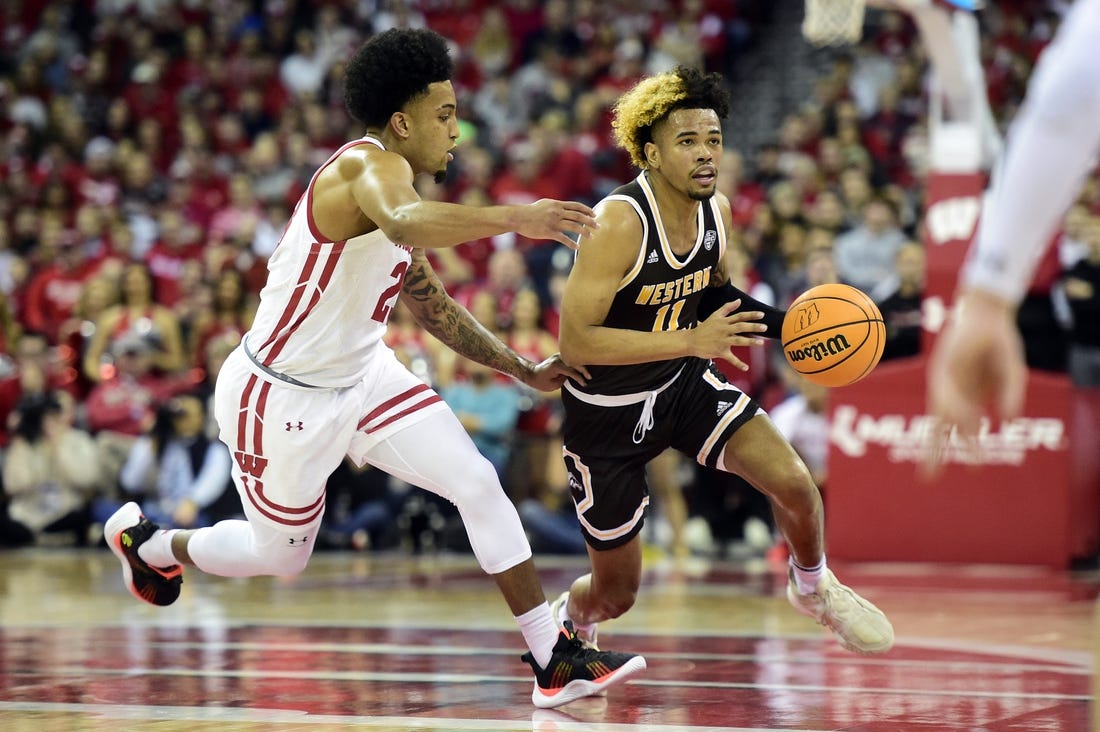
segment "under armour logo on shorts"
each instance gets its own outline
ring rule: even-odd
[[[298,540],[294,538],[289,538],[289,545],[294,546],[305,545],[308,541],[309,536],[305,536]]]
[[[289,421],[285,423],[285,431],[289,432],[293,430],[301,431],[304,429],[303,425],[303,421],[300,420],[295,423]]]

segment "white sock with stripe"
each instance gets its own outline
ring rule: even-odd
[[[815,567],[805,568],[796,563],[792,556],[789,560],[789,565],[792,569],[795,582],[799,593],[802,594],[813,594],[819,582],[824,575],[826,567],[826,561],[823,555],[821,560]]]
[[[535,660],[541,668],[546,668],[551,658],[553,648],[556,643],[560,630],[550,611],[549,602],[544,602],[515,619]]]
[[[148,540],[138,547],[137,553],[140,558],[152,567],[164,568],[179,564],[179,560],[173,554],[171,544],[173,536],[179,529],[157,530]]]

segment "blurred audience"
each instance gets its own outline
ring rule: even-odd
[[[401,24],[434,27],[452,40],[462,129],[452,173],[444,184],[418,184],[426,198],[489,204],[562,196],[593,203],[637,173],[610,140],[610,108],[617,95],[642,76],[683,62],[730,74],[775,12],[770,0],[659,0],[649,3],[439,1],[219,3],[68,3],[34,0],[0,11],[0,434],[0,450],[11,435],[5,416],[22,399],[60,390],[78,399],[73,419],[97,438],[108,494],[132,444],[153,426],[157,404],[197,387],[208,397],[221,361],[249,326],[267,260],[315,168],[344,141],[362,134],[343,109],[340,80],[346,56],[371,33]],[[733,205],[733,276],[742,288],[780,307],[814,284],[843,280],[877,295],[898,331],[916,318],[907,270],[918,257],[918,217],[927,165],[927,64],[911,24],[899,13],[873,12],[859,45],[825,56],[810,97],[774,120],[775,137],[750,150],[724,150],[719,187]],[[533,359],[556,351],[557,301],[573,255],[562,246],[500,235],[431,256],[449,291],[488,327]],[[1001,126],[1010,122],[1034,63],[1053,32],[1061,5],[1048,0],[988,3],[980,15],[989,97]],[[564,482],[556,449],[555,402],[518,393],[519,428],[512,452],[488,445],[516,494],[555,514]],[[1049,327],[1050,289],[1057,279],[1075,316],[1072,348],[1081,355],[1089,348],[1090,258],[1085,222],[1100,214],[1100,188],[1094,179],[1067,220],[1060,250],[1024,313],[1040,332]],[[436,388],[476,394],[485,378],[457,374],[455,361],[397,308],[387,337],[395,351]],[[753,368],[730,376],[769,406],[785,391],[770,348],[740,354]]]
[[[85,402],[85,417],[87,425],[99,445],[104,468],[110,481],[115,481],[136,439],[150,430],[155,422],[157,406],[196,386],[191,375],[177,376],[155,374],[153,363],[157,349],[149,338],[130,330],[112,340],[110,352],[113,363],[106,377],[92,388]]]
[[[239,496],[232,481],[231,470],[232,458],[225,444],[206,435],[206,404],[199,396],[185,394],[173,398],[157,409],[151,429],[133,442],[119,476],[119,481],[127,499],[138,501],[144,514],[153,522],[185,528],[208,526],[220,520],[243,515]]]
[[[472,438],[480,453],[490,460],[502,480],[511,455],[514,433],[520,412],[520,392],[514,383],[503,383],[496,379],[496,372],[488,367],[468,359],[460,358],[457,369],[457,377],[454,382],[441,388],[440,395],[453,411]]]
[[[325,548],[363,550],[370,548],[392,548],[397,542],[397,518],[402,506],[402,497],[391,489],[389,475],[370,466],[359,469],[346,458],[330,478],[326,490],[326,509],[319,539]]]
[[[886,330],[886,340],[882,359],[887,360],[918,355],[921,349],[922,327],[922,299],[924,291],[925,255],[923,245],[911,241],[904,244],[896,254],[895,275],[876,291],[887,293],[876,302],[882,314]]]
[[[899,250],[906,240],[904,232],[899,228],[894,208],[883,198],[873,198],[863,204],[861,222],[850,231],[836,237],[834,246],[837,271],[842,281],[859,289],[870,295],[884,282],[888,282],[895,271],[895,261]]]
[[[124,268],[119,284],[119,302],[104,309],[94,322],[92,335],[85,349],[83,360],[84,376],[94,383],[102,381],[118,368],[109,347],[114,341],[128,335],[142,339],[148,347],[151,367],[161,373],[170,374],[178,372],[186,365],[181,325],[173,309],[159,303],[154,297],[155,280],[147,266],[140,263],[130,263]]]
[[[828,388],[814,383],[790,372],[788,376],[796,390],[769,410],[769,414],[776,427],[800,456],[810,472],[816,484],[824,490],[827,484],[828,470],[829,426],[827,414]]]
[[[561,417],[560,396],[558,392],[542,392],[517,385],[510,381],[520,392],[520,410],[515,427],[511,465],[510,494],[517,502],[529,496],[541,500],[556,487],[564,487],[567,477],[561,457]],[[505,342],[512,350],[533,363],[539,363],[558,352],[557,341],[541,324],[543,309],[538,295],[532,288],[518,290],[513,300]]]
[[[9,500],[8,512],[11,520],[26,528],[35,540],[45,534],[68,533],[78,545],[87,545],[93,520],[93,501],[103,490],[103,478],[99,465],[98,451],[92,437],[84,431],[73,426],[72,398],[63,392],[46,392],[23,397],[9,417],[13,437],[3,463],[3,488]]]
[[[1068,365],[1070,375],[1076,385],[1091,388],[1100,387],[1100,217],[1092,216],[1083,222],[1080,235],[1084,248],[1083,256],[1064,272],[1062,279],[1062,287],[1071,315],[1070,319]]]

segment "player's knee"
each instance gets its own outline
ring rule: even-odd
[[[596,581],[596,589],[593,595],[598,599],[601,615],[607,619],[616,618],[624,614],[635,604],[640,584],[640,577],[629,576],[625,573],[616,575],[613,581],[609,582]]]
[[[764,491],[773,499],[788,510],[795,510],[805,508],[811,508],[818,500],[818,489],[808,469],[801,460],[791,460],[785,464],[778,466],[770,477]]]
[[[275,574],[282,576],[294,576],[299,574],[304,571],[308,563],[310,556],[309,552],[303,550],[296,552],[284,552],[284,558]]]
[[[262,552],[265,568],[263,573],[272,576],[294,576],[300,574],[306,567],[312,552],[312,545],[313,537],[294,535],[289,535],[282,538],[278,544]]]
[[[601,608],[603,616],[609,619],[617,618],[625,614],[636,602],[638,586],[616,586],[601,598]]]
[[[490,505],[495,501],[508,498],[504,495],[499,478],[494,467],[490,461],[482,456],[478,455],[463,466],[464,470],[462,474],[453,477],[453,482],[462,488],[461,498],[473,508]]]

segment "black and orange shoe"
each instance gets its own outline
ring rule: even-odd
[[[105,524],[104,533],[107,544],[122,564],[124,583],[132,594],[139,599],[154,605],[165,606],[172,604],[179,597],[182,581],[182,567],[178,564],[163,568],[151,567],[138,554],[138,547],[149,539],[159,527],[144,517],[137,504],[130,501],[113,514]]]
[[[640,655],[597,650],[586,646],[576,635],[571,622],[566,621],[552,652],[551,658],[546,668],[540,668],[530,651],[521,658],[533,668],[536,679],[531,698],[535,706],[541,708],[556,707],[580,698],[596,695],[646,669],[646,660]]]

